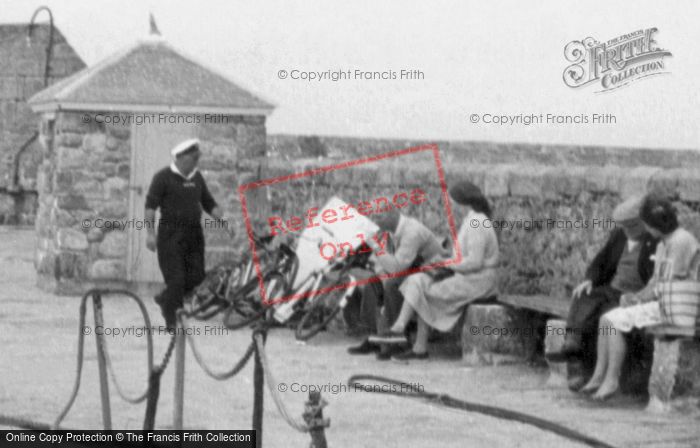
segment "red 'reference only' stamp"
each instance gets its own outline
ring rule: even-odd
[[[292,300],[302,299],[340,289],[352,288],[390,278],[401,277],[461,262],[462,256],[456,237],[457,233],[446,185],[444,172],[437,144],[428,144],[307,170],[302,172],[260,180],[239,186],[238,191],[263,304],[271,305]],[[298,193],[291,196],[312,201],[302,196],[308,192],[305,182],[315,187],[320,179],[330,172],[359,169],[362,165],[392,163],[395,170],[402,162],[409,166],[417,161],[410,158],[421,154],[425,156],[420,162],[434,164],[435,180],[429,183],[439,185],[439,192],[430,194],[427,187],[390,185],[390,191],[372,195],[366,192],[341,193],[337,191],[349,185],[336,185],[329,189],[325,205],[308,203],[298,209],[288,210],[291,201],[286,201],[284,212],[270,213],[265,219],[265,227],[271,236],[288,235],[297,237],[299,264],[312,265],[299,271],[299,276],[310,275],[328,265],[359,253],[372,252],[379,257],[388,251],[389,234],[372,222],[372,218],[392,210],[416,216],[417,208],[439,202],[443,204],[444,214],[453,244],[453,258],[397,272],[382,273],[366,278],[328,287],[321,287],[310,290],[295,291],[294,282],[281,297],[268,297],[251,218],[251,212],[247,194],[253,190],[283,185],[288,189],[300,188]],[[314,244],[307,244],[312,238]]]

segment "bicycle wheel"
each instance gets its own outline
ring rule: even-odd
[[[253,278],[235,297],[233,303],[225,312],[223,322],[224,326],[229,329],[239,329],[249,325],[263,317],[268,308],[267,306],[263,305],[260,295],[257,279]],[[286,289],[286,283],[283,275],[277,272],[271,272],[266,275],[263,281],[266,293],[266,299],[271,301],[282,296]]]
[[[205,275],[204,280],[195,289],[189,297],[185,301],[185,311],[188,316],[193,317],[199,320],[207,320],[227,306],[222,293],[224,291],[226,283],[235,269],[235,265],[228,263],[222,263],[209,270]]]
[[[299,341],[307,341],[324,329],[341,310],[341,303],[347,294],[351,294],[354,288],[349,289],[336,289],[320,296],[314,297],[310,307],[303,315],[297,325],[295,332],[295,338]]]

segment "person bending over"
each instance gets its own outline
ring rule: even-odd
[[[447,253],[434,233],[418,220],[400,213],[395,208],[384,213],[373,215],[373,220],[379,227],[379,232],[389,232],[394,247],[393,254],[388,251],[374,251],[382,254],[375,257],[375,275],[383,273],[397,273],[443,258]],[[390,325],[394,323],[398,316],[403,302],[403,297],[398,288],[406,277],[395,277],[382,280],[381,288],[376,288],[375,282],[362,287],[362,306],[364,316],[374,316],[376,330],[381,333],[385,333]],[[377,352],[377,360],[389,360],[395,346],[379,344],[370,341],[371,335],[359,345],[348,349],[349,354],[364,354]],[[370,239],[371,244],[375,239]]]
[[[450,267],[454,274],[444,279],[435,278],[430,272],[420,273],[409,276],[400,287],[404,300],[399,316],[388,332],[372,340],[383,343],[406,343],[404,329],[415,315],[418,324],[416,338],[412,347],[392,357],[397,360],[424,359],[428,357],[427,346],[430,327],[443,331],[449,331],[457,322],[466,305],[476,300],[488,297],[497,293],[499,248],[496,234],[492,226],[483,224],[490,219],[491,212],[488,202],[477,186],[467,180],[452,187],[449,192],[452,200],[461,206],[466,213],[459,230],[457,241],[462,257],[461,262]]]

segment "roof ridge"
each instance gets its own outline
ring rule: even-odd
[[[65,89],[56,93],[55,98],[58,99],[62,99],[66,97],[76,90],[79,87],[89,80],[90,77],[110,67],[129,54],[138,48],[141,44],[138,40],[128,46],[108,57],[100,61],[91,67],[89,66],[77,73],[85,76],[76,77],[76,81]]]
[[[274,105],[262,96],[242,86],[225,73],[198,59],[176,48],[161,36],[150,35],[136,40],[128,46],[103,59],[99,62],[53,84],[35,95],[28,101],[34,110],[49,110],[53,108],[104,107],[110,110],[114,107],[132,104],[136,111],[148,106],[159,110],[163,107],[185,110],[203,110],[236,112],[247,109],[257,114],[267,115],[274,109]],[[181,79],[170,72],[175,67],[190,75],[192,79]],[[193,83],[197,78],[211,84],[208,88]],[[134,80],[133,88],[124,84],[125,80]],[[166,65],[160,65],[158,61],[173,61]],[[144,91],[143,86],[151,86]]]

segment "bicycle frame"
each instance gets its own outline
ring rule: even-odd
[[[290,300],[277,305],[272,305],[276,308],[273,316],[278,322],[283,323],[289,319],[302,301],[303,296],[310,292],[319,290],[322,283],[327,274],[341,263],[345,262],[345,258],[329,263],[321,268],[313,271],[305,278],[297,288],[286,291],[286,296],[301,296],[298,299]],[[313,306],[315,303],[324,294],[313,294],[306,300],[307,306]],[[347,297],[354,292],[354,285],[352,285],[344,295],[341,302],[341,307],[344,307],[347,301]],[[349,265],[345,265],[340,270],[341,278],[349,269]],[[350,284],[354,283],[354,278],[350,275]]]

